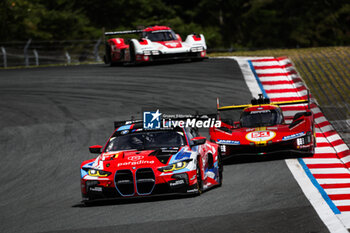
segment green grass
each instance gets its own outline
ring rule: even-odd
[[[210,57],[227,56],[265,56],[282,57],[287,56],[292,60],[300,75],[311,91],[314,97],[318,100],[319,104],[325,108],[337,108],[337,111],[343,113],[344,117],[348,117],[350,112],[350,47],[324,47],[322,48],[292,49],[260,50],[258,51],[241,51],[226,53],[213,53],[209,54]]]

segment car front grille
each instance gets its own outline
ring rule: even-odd
[[[151,194],[154,188],[155,184],[155,176],[153,170],[150,168],[141,168],[136,171],[135,177],[137,190],[138,194],[142,195],[146,195]]]
[[[135,173],[135,178],[134,180],[133,172],[130,170],[120,170],[116,171],[115,178],[115,186],[117,190],[120,194],[122,196],[133,196],[135,193],[134,186],[134,182],[136,182],[136,188],[137,194],[142,195],[147,195],[151,194],[155,186],[155,176],[153,170],[150,168],[140,168],[142,169],[138,169]]]
[[[123,196],[130,196],[134,195],[135,191],[134,190],[134,181],[132,172],[129,170],[118,170],[115,175],[115,185],[118,192]]]

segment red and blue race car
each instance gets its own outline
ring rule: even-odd
[[[244,105],[222,106],[217,105],[218,114],[221,121],[221,127],[212,127],[209,131],[211,140],[220,145],[223,159],[239,155],[255,155],[278,154],[282,155],[287,154],[294,154],[306,156],[313,156],[316,144],[314,130],[314,121],[312,112],[307,107],[305,112],[300,112],[296,113],[291,123],[287,124],[285,121],[282,110],[279,106],[284,105],[292,105],[309,103],[309,100],[301,100],[270,103],[270,100],[260,95],[259,99],[253,99],[251,104]],[[239,121],[235,121],[233,114],[236,109],[243,110],[240,115]]]
[[[223,168],[220,155],[217,144],[207,141],[205,137],[201,137],[196,128],[182,128],[178,127],[174,128],[144,129],[142,123],[138,121],[131,121],[127,122],[115,122],[116,129],[104,147],[99,145],[91,146],[89,152],[99,154],[97,158],[92,159],[85,161],[81,164],[81,190],[84,203],[93,200],[111,198],[141,197],[168,194],[199,194],[203,191],[222,184],[222,176]]]
[[[174,59],[180,59],[203,60],[206,56],[206,52],[207,48],[204,36],[201,34],[192,34],[187,36],[185,41],[182,41],[181,37],[170,28],[166,26],[153,26],[140,30],[135,30],[112,32],[105,32],[105,36],[132,34],[140,34],[139,39],[135,39],[126,40],[123,38],[117,37],[108,39],[106,43],[106,49],[104,59],[104,63],[112,65],[133,63],[131,64],[140,63],[145,63],[155,61]]]

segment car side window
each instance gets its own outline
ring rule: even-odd
[[[187,136],[189,141],[190,146],[191,145],[193,144],[191,140],[192,139],[199,136],[198,129],[196,128],[190,128],[186,129]]]
[[[192,133],[193,137],[197,137],[200,136],[198,130],[198,128],[191,128],[191,135]]]

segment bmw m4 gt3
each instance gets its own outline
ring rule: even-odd
[[[223,168],[220,155],[217,144],[207,141],[205,137],[201,137],[196,128],[182,128],[178,127],[174,128],[144,129],[142,123],[137,121],[130,121],[128,122],[115,122],[116,129],[112,135],[108,140],[105,146],[96,145],[89,148],[90,152],[99,154],[96,158],[85,161],[81,164],[81,189],[83,201],[89,201],[98,199],[115,198],[123,198],[152,196],[166,194],[198,194],[212,187],[221,185]]]

